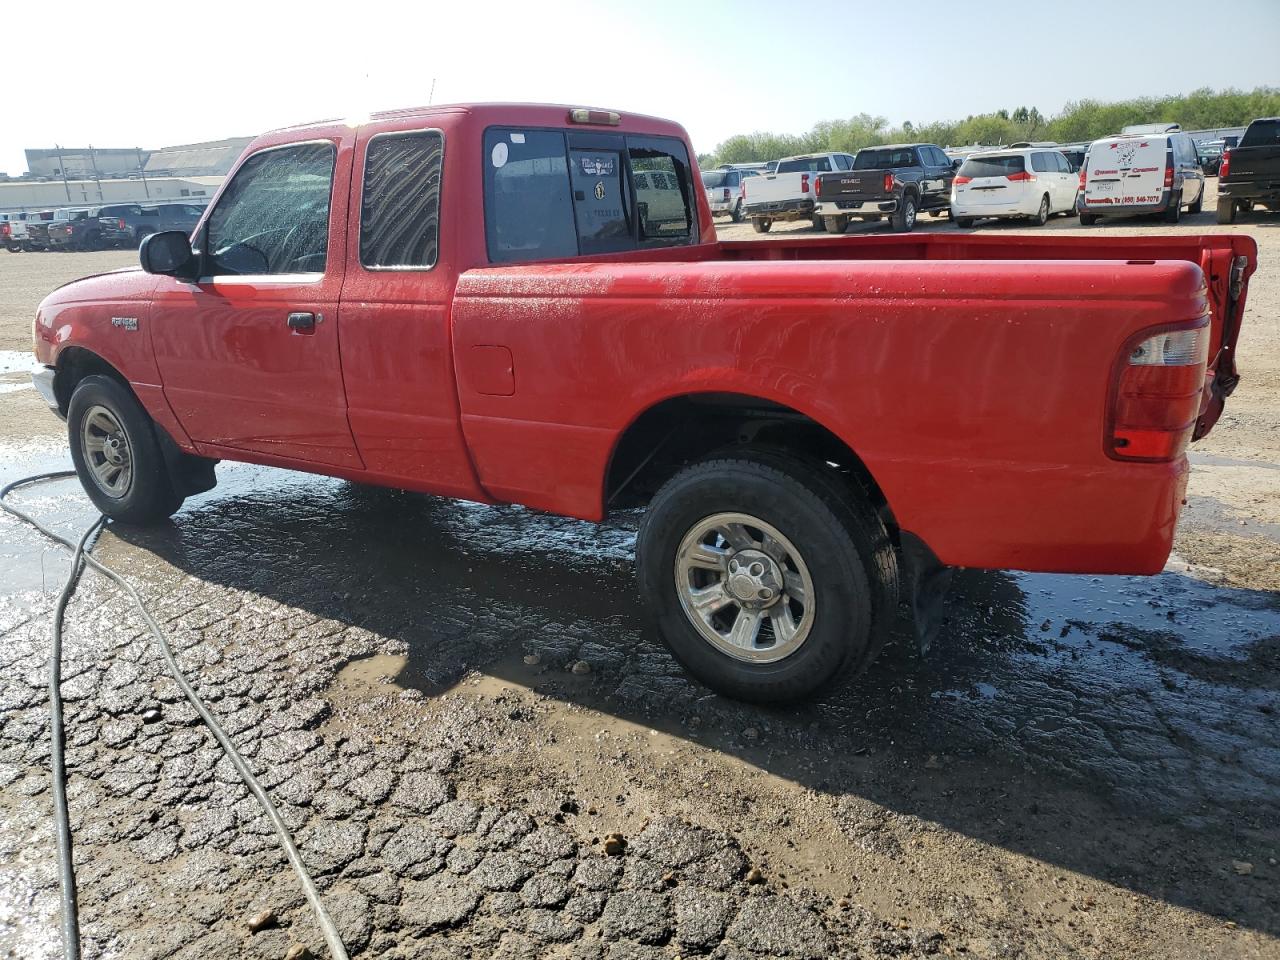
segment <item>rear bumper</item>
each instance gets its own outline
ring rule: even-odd
[[[808,218],[814,215],[814,201],[810,198],[796,200],[792,199],[759,203],[748,203],[745,210],[749,216],[786,220]]]
[[[718,201],[709,201],[709,206],[713,215],[731,213],[738,201],[734,200],[725,201],[722,200]]]
[[[815,212],[821,215],[830,216],[844,215],[851,216],[861,216],[885,214],[895,212],[898,207],[898,198],[889,198],[887,199],[855,200],[838,199],[830,200],[824,200],[818,203]]]
[[[1037,194],[1032,200],[1021,199],[1009,203],[989,204],[979,204],[969,203],[962,199],[953,199],[950,208],[954,217],[976,219],[1010,217],[1028,217],[1037,215],[1041,196]]]
[[[1218,199],[1244,200],[1271,202],[1280,201],[1280,180],[1274,181],[1262,180],[1264,181],[1224,182],[1220,181],[1218,187]]]

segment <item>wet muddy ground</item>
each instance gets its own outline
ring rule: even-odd
[[[279,801],[355,955],[386,957],[715,957],[1280,958],[1280,425],[1279,236],[1270,223],[1247,227],[1264,248],[1239,351],[1244,381],[1214,435],[1196,448],[1188,511],[1170,567],[1158,578],[1064,577],[968,571],[958,575],[944,633],[926,659],[913,653],[906,628],[866,676],[804,710],[762,710],[723,700],[688,680],[640,621],[630,572],[635,516],[600,527],[509,508],[484,508],[244,465],[220,465],[218,489],[189,501],[171,524],[147,531],[109,528],[99,554],[131,577],[163,617],[189,671]],[[292,943],[324,947],[266,822],[177,692],[136,615],[100,579],[90,576],[70,609],[66,671],[71,805],[88,957],[282,958]],[[58,956],[44,685],[50,611],[68,559],[6,517],[0,537],[0,954],[27,959]],[[127,253],[1,257],[0,482],[68,463],[60,425],[25,386],[25,331],[36,299],[59,280],[130,261]],[[71,534],[94,517],[73,480],[23,493],[24,502]],[[247,919],[267,908],[277,920],[252,934]]]

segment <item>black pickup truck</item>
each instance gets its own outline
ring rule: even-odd
[[[1280,117],[1256,119],[1251,122],[1238,145],[1224,151],[1218,173],[1217,223],[1233,223],[1238,212],[1247,212],[1257,205],[1272,210],[1280,210]]]
[[[865,148],[857,153],[850,171],[823,174],[816,181],[814,215],[822,217],[827,232],[843,233],[851,219],[878,221],[887,215],[894,231],[912,231],[919,213],[931,212],[935,215],[949,209],[954,170],[951,160],[934,144],[897,144]]]

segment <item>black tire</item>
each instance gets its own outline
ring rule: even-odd
[[[825,231],[824,217],[817,215],[813,215],[811,218],[811,225],[814,230]]]
[[[22,244],[14,242],[15,243],[7,243],[6,248],[9,253],[19,253],[23,252]]]
[[[957,228],[966,229],[972,228],[975,223],[975,218],[957,217],[953,214],[951,218]]]
[[[1169,203],[1163,213],[1163,221],[1168,224],[1175,224],[1179,223],[1181,216],[1182,199],[1180,193],[1175,193],[1171,195]]]
[[[1042,195],[1042,200],[1036,215],[1032,219],[1037,226],[1043,226],[1048,222],[1051,205],[1049,194]]]
[[[94,230],[90,230],[85,234],[80,248],[87,251],[96,251],[102,249],[103,247],[100,231]]]
[[[134,241],[134,249],[137,249],[145,238],[155,232],[149,228],[141,228],[136,231]]]
[[[897,207],[890,217],[892,229],[896,232],[909,232],[914,229],[918,212],[918,201],[913,193],[905,192]]]
[[[753,230],[758,233],[766,233],[770,231],[772,224],[772,220],[767,218],[759,217],[752,217],[752,224]]]
[[[68,407],[68,431],[73,462],[84,490],[96,507],[112,520],[135,525],[155,524],[168,518],[181,506],[184,498],[175,493],[151,419],[132,393],[119,382],[107,376],[93,375],[84,378],[76,387]],[[104,408],[121,427],[132,472],[130,482],[120,495],[113,495],[104,488],[94,474],[83,438],[85,417],[96,408]]]
[[[834,234],[843,234],[847,230],[849,223],[849,216],[837,215],[835,216],[828,216],[824,218],[824,225],[827,232]]]
[[[1085,213],[1079,213],[1079,219],[1082,226],[1091,226],[1097,223],[1098,219],[1099,219],[1097,215]]]
[[[1204,195],[1204,185],[1202,180],[1200,191],[1195,201],[1188,206],[1188,214],[1198,214],[1202,212]]]
[[[755,703],[785,703],[809,698],[854,672],[865,668],[881,649],[895,614],[899,595],[897,559],[882,520],[865,497],[839,473],[774,450],[739,448],[685,468],[660,489],[643,518],[637,538],[636,563],[641,596],[660,635],[684,667],[701,682],[727,696]],[[740,513],[770,524],[794,545],[812,579],[814,607],[808,633],[793,652],[773,662],[752,662],[728,655],[706,638],[684,609],[677,584],[677,559],[682,542],[697,525],[720,513]]]
[[[731,220],[735,223],[740,223],[745,217],[743,201],[739,198],[731,212]]]
[[[1230,224],[1235,221],[1237,212],[1237,203],[1230,199],[1218,199],[1216,207],[1216,221],[1220,224]]]

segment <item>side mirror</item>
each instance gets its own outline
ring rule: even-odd
[[[186,278],[193,277],[196,264],[188,235],[181,231],[164,231],[146,236],[142,241],[139,248],[140,262],[144,272]]]

